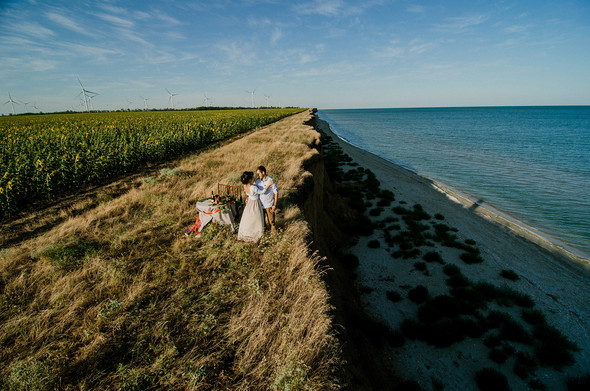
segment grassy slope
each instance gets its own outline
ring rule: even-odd
[[[49,230],[38,227],[28,233],[21,226],[23,241],[12,238],[0,251],[0,387],[26,390],[26,386],[37,389],[232,389],[329,389],[335,387],[334,371],[338,366],[338,346],[332,333],[327,293],[318,266],[319,259],[308,251],[309,229],[300,209],[289,201],[296,198],[297,189],[311,174],[303,169],[303,162],[314,157],[318,134],[310,127],[302,124],[311,114],[307,112],[286,119],[229,144],[180,160],[175,175],[157,177],[158,181],[136,181],[119,191],[99,193],[92,202],[82,200],[45,218],[54,223]],[[281,188],[279,225],[283,226],[277,236],[265,236],[258,245],[239,243],[228,228],[207,227],[201,239],[186,239],[182,233],[195,219],[194,201],[210,194],[218,182],[237,184],[240,172],[253,169],[264,163]]]

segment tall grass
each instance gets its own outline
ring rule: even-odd
[[[32,236],[23,231],[23,240],[0,251],[0,388],[24,389],[23,378],[34,382],[35,390],[119,389],[235,389],[320,390],[337,388],[338,346],[332,332],[329,306],[318,257],[308,251],[309,229],[298,206],[289,201],[310,174],[303,169],[304,162],[316,156],[317,132],[302,123],[310,118],[310,111],[283,120],[225,146],[184,159],[176,164],[174,176],[165,171],[153,181],[137,182],[121,195],[105,197],[103,201],[65,210],[52,228]],[[239,242],[228,227],[207,226],[200,239],[187,239],[182,233],[196,218],[195,201],[211,193],[219,182],[237,184],[240,172],[254,169],[263,163],[279,185],[279,234],[264,236],[258,245]]]

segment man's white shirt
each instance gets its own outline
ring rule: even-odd
[[[264,180],[258,179],[256,181],[256,186],[264,192],[260,195],[260,200],[262,204],[263,208],[271,208],[274,204],[274,195],[278,193],[278,188],[276,182],[271,177],[267,176]],[[270,181],[274,182],[265,192],[264,188],[268,185]]]

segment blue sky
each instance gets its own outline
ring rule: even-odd
[[[205,103],[224,106],[250,106],[253,89],[256,106],[274,105],[331,108],[464,106],[503,105],[590,105],[590,0],[567,1],[438,1],[368,0],[363,2],[339,0],[263,1],[192,1],[188,0],[150,1],[70,1],[0,0],[0,114],[12,112],[8,94],[16,101],[28,102],[27,111],[81,110],[79,77],[86,89],[99,94],[92,101],[93,108],[103,110],[144,108],[144,97],[149,108],[165,108],[171,105],[166,88],[174,94],[175,108],[197,107]],[[22,104],[15,104],[16,113],[26,110]]]

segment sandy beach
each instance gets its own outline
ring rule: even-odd
[[[391,190],[395,195],[397,201],[409,207],[419,203],[429,215],[442,214],[446,224],[456,229],[460,241],[471,240],[476,242],[484,262],[472,265],[465,264],[459,257],[457,250],[443,247],[436,248],[446,262],[457,265],[469,280],[489,282],[497,286],[507,286],[532,298],[537,309],[545,313],[548,324],[554,326],[581,349],[573,355],[576,363],[559,371],[552,368],[539,367],[533,377],[551,390],[566,390],[566,379],[587,375],[590,371],[590,307],[587,302],[590,295],[590,269],[588,261],[570,253],[556,243],[538,234],[528,227],[441,184],[436,183],[375,155],[349,144],[336,136],[325,121],[318,120],[318,126],[336,142],[359,165],[374,172],[383,190]],[[396,331],[404,319],[416,316],[417,305],[406,298],[409,289],[420,284],[426,286],[431,296],[445,294],[447,289],[441,268],[429,264],[427,273],[415,269],[414,260],[394,259],[385,241],[383,230],[376,230],[371,237],[362,237],[350,251],[361,259],[357,272],[363,304],[372,313]],[[388,360],[393,370],[410,379],[418,381],[424,390],[445,390],[476,389],[475,373],[482,368],[494,368],[505,374],[512,389],[529,389],[530,378],[524,381],[512,372],[514,362],[509,360],[501,365],[488,359],[488,350],[481,339],[467,338],[447,348],[437,348],[417,340],[407,340],[403,347],[391,348],[384,359]],[[513,282],[500,276],[500,271],[513,270],[520,278]],[[404,299],[395,303],[388,299],[386,293],[393,290],[399,292]],[[395,216],[389,207],[377,219]],[[373,240],[380,240],[380,248],[369,248],[367,244]]]

